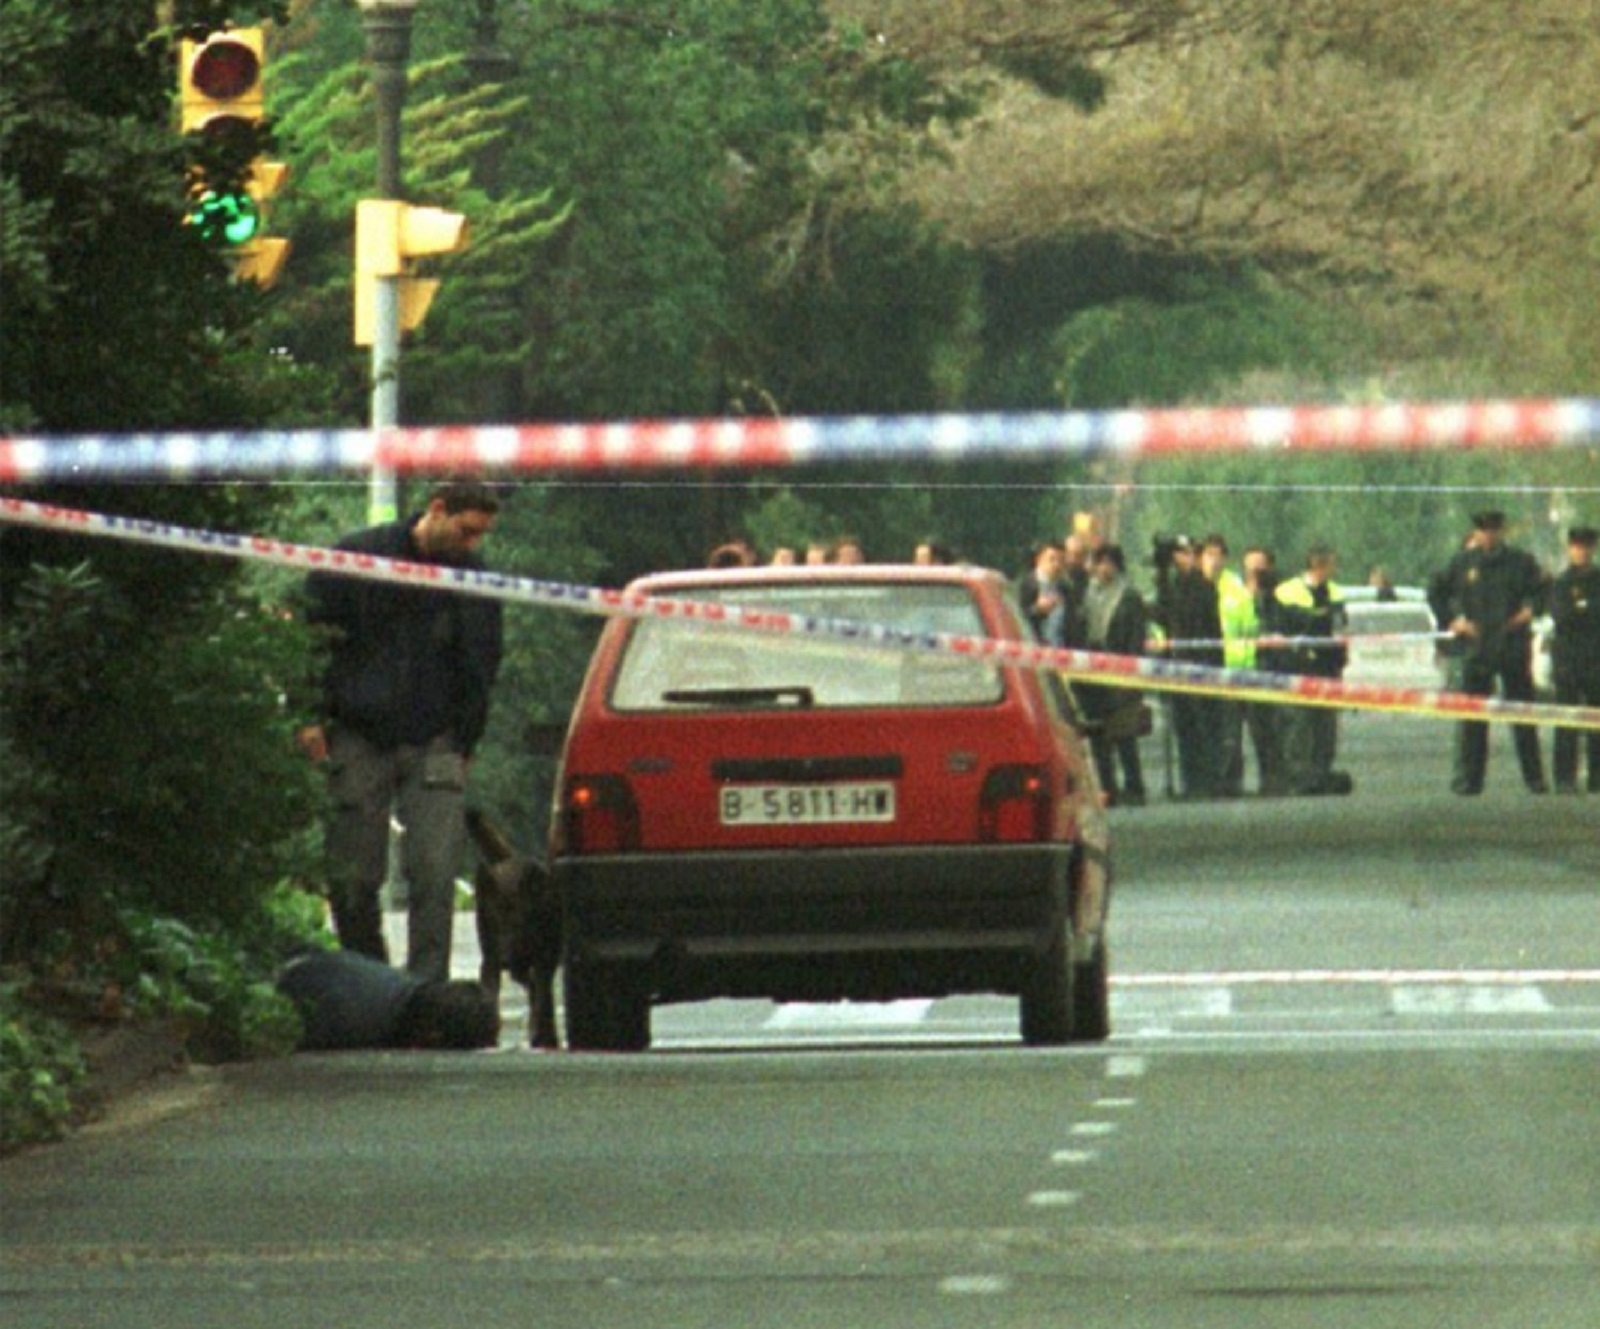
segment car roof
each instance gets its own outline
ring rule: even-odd
[[[651,574],[629,583],[628,591],[651,594],[668,592],[691,593],[698,589],[765,586],[841,586],[873,584],[1003,586],[1006,580],[999,572],[973,564],[927,565],[870,563],[857,565],[767,565],[744,568],[695,569]]]

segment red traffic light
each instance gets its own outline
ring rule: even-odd
[[[233,100],[246,94],[257,84],[262,69],[259,54],[245,43],[227,36],[214,37],[200,49],[190,70],[190,81],[205,97],[220,101]]]

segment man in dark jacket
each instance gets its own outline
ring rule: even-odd
[[[391,815],[404,827],[404,871],[410,890],[407,970],[418,979],[441,981],[448,979],[456,874],[464,846],[464,797],[467,762],[484,729],[503,642],[500,605],[484,598],[317,573],[307,579],[308,621],[327,630],[330,651],[322,717],[299,733],[301,746],[313,760],[328,763],[332,808],[326,838],[331,906],[342,946],[386,961],[378,895],[386,873]],[[414,563],[482,568],[476,549],[493,525],[499,502],[486,486],[446,483],[431,494],[424,511],[408,520],[367,528],[340,541],[338,548]]]
[[[1498,680],[1506,700],[1529,701],[1535,696],[1531,672],[1531,626],[1543,595],[1542,574],[1534,557],[1503,542],[1504,515],[1497,511],[1484,511],[1473,516],[1474,536],[1430,582],[1429,599],[1438,624],[1453,635],[1453,685],[1469,695],[1492,695]],[[1466,721],[1459,724],[1451,789],[1460,795],[1476,795],[1482,792],[1487,762],[1488,731],[1485,721]],[[1545,793],[1537,731],[1532,725],[1516,725],[1513,735],[1523,780],[1531,792]]]
[[[1147,801],[1138,742],[1138,719],[1143,713],[1142,697],[1138,690],[1080,683],[1074,688],[1087,717],[1102,727],[1091,735],[1091,749],[1103,791],[1114,805],[1141,806]],[[1084,621],[1088,650],[1126,656],[1143,656],[1148,635],[1147,612],[1140,594],[1127,582],[1125,553],[1118,544],[1105,544],[1089,556],[1090,579],[1085,598]],[[1120,760],[1123,782],[1118,787],[1116,766]]]
[[[1199,552],[1190,540],[1177,545],[1170,587],[1166,627],[1170,638],[1180,641],[1201,641],[1214,644],[1174,648],[1173,655],[1178,659],[1219,669],[1224,665],[1223,633],[1217,584],[1199,566]],[[1171,702],[1183,796],[1192,799],[1220,798],[1226,793],[1226,706],[1215,697],[1176,693]]]
[[[1600,708],[1600,571],[1593,559],[1600,532],[1590,526],[1570,529],[1568,543],[1569,565],[1556,579],[1551,590],[1550,612],[1555,628],[1552,643],[1554,684],[1558,703]],[[1555,731],[1553,772],[1557,790],[1566,794],[1578,792],[1579,730],[1566,728]],[[1600,731],[1590,730],[1583,736],[1587,762],[1587,790],[1600,793]]]
[[[1082,643],[1080,604],[1064,574],[1064,557],[1062,545],[1053,541],[1046,541],[1034,547],[1032,567],[1019,581],[1018,594],[1027,619],[1037,638],[1044,644],[1054,647],[1080,647]]]
[[[276,986],[295,1006],[303,1022],[299,1049],[313,1051],[395,1048],[471,1049],[495,1046],[500,1019],[495,1001],[476,981],[424,982],[371,958],[349,951],[309,951],[290,960],[279,973]]]

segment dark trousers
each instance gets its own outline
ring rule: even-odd
[[[1338,714],[1335,709],[1317,706],[1291,705],[1284,707],[1280,723],[1282,757],[1288,790],[1301,794],[1329,793],[1331,775],[1337,752]]]
[[[1172,718],[1176,741],[1182,794],[1187,797],[1214,797],[1223,791],[1224,736],[1223,731],[1223,703],[1213,698],[1192,696],[1179,693],[1172,697]]]
[[[1497,680],[1504,699],[1515,701],[1533,701],[1535,692],[1527,659],[1520,658],[1499,664],[1470,656],[1458,662],[1459,689],[1469,695],[1488,696],[1495,694]],[[1459,792],[1479,793],[1484,785],[1488,753],[1488,724],[1484,721],[1465,721],[1458,726],[1452,787]],[[1514,744],[1524,782],[1531,787],[1543,785],[1543,776],[1537,729],[1533,725],[1514,725]]]
[[[330,738],[329,778],[332,807],[325,835],[331,908],[342,947],[387,962],[379,896],[387,869],[391,815],[403,825],[403,862],[409,893],[407,972],[422,980],[443,981],[449,978],[456,875],[465,846],[464,798],[466,761],[449,740],[439,739],[425,746],[378,747],[352,731],[335,729]]]
[[[1091,740],[1091,749],[1102,791],[1112,795],[1131,795],[1141,798],[1145,795],[1141,758],[1137,739],[1132,737],[1117,739],[1095,736]],[[1118,784],[1117,769],[1120,762],[1123,780]]]
[[[1256,758],[1258,791],[1264,795],[1286,792],[1287,784],[1282,769],[1279,707],[1272,704],[1247,702],[1243,703],[1225,703],[1231,713],[1225,721],[1227,734],[1223,745],[1227,763],[1224,773],[1224,785],[1231,792],[1238,792],[1243,788],[1245,769],[1245,737],[1247,733]]]
[[[1576,787],[1578,778],[1580,737],[1581,732],[1587,767],[1587,788],[1592,792],[1600,792],[1600,730],[1581,731],[1573,728],[1559,728],[1555,731],[1553,751],[1553,777],[1558,787]],[[1587,679],[1562,677],[1559,673],[1556,680],[1556,699],[1559,704],[1579,706],[1600,707],[1600,673]]]

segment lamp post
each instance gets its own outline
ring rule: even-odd
[[[362,16],[377,105],[377,198],[398,200],[401,196],[401,116],[405,97],[413,15],[419,0],[357,0]],[[378,277],[374,289],[374,332],[371,350],[371,427],[375,435],[399,423],[400,316],[398,278]],[[369,481],[369,520],[375,523],[394,519],[398,514],[397,486],[393,470],[374,463]]]

